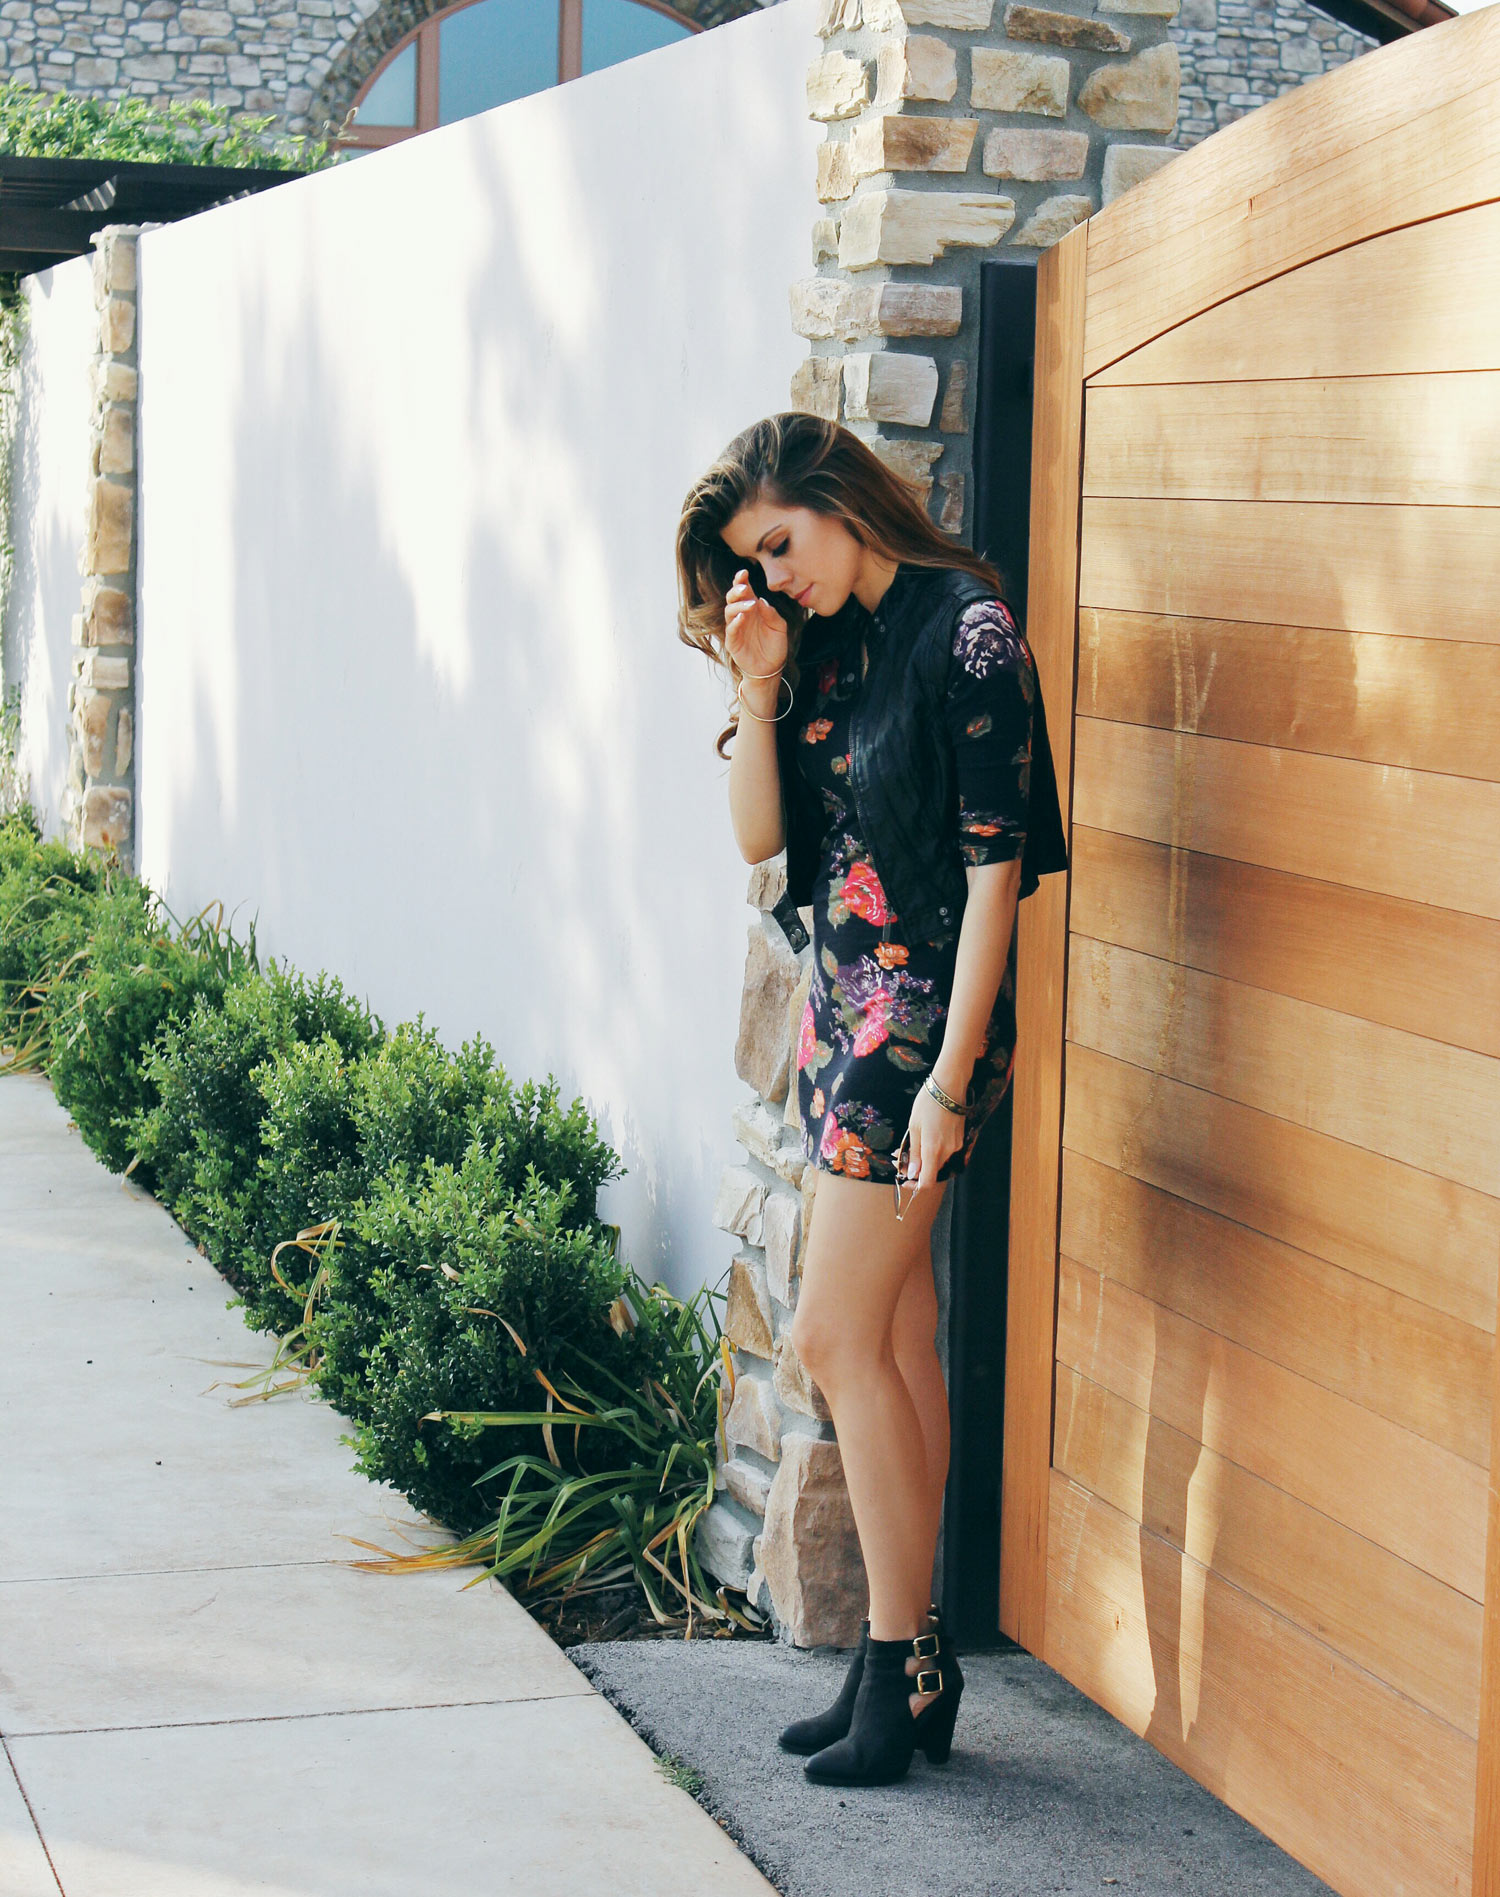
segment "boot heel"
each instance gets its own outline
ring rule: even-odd
[[[956,1722],[959,1695],[955,1692],[947,1703],[936,1702],[919,1717],[919,1728],[923,1719],[931,1721],[918,1733],[918,1742],[930,1764],[946,1763],[950,1755],[952,1738]]]

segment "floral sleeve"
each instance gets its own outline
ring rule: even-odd
[[[965,864],[972,867],[1010,860],[1023,854],[1028,820],[1033,705],[1037,683],[1032,655],[1008,608],[998,598],[974,603],[960,617],[955,634],[945,710],[949,735],[953,746],[959,802],[960,849]]]

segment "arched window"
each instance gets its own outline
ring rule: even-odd
[[[465,0],[433,15],[392,48],[358,94],[356,122],[338,143],[357,148],[381,147],[630,58],[693,34],[698,28],[658,0]]]

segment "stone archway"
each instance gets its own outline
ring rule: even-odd
[[[384,0],[365,17],[340,53],[333,59],[313,97],[307,116],[314,126],[338,128],[360,92],[389,52],[417,27],[452,4],[452,0]],[[672,0],[674,10],[683,18],[707,29],[761,9],[762,0]]]

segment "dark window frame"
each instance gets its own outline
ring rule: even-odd
[[[440,30],[442,21],[485,0],[457,0],[420,23],[389,48],[361,85],[354,104],[360,105],[387,70],[410,46],[416,46],[415,124],[409,127],[361,125],[357,117],[349,130],[332,141],[336,146],[357,149],[380,149],[438,128],[440,96]],[[559,0],[557,84],[582,76],[583,14],[584,0]],[[628,0],[633,4],[669,19],[696,34],[704,29],[664,0]]]

